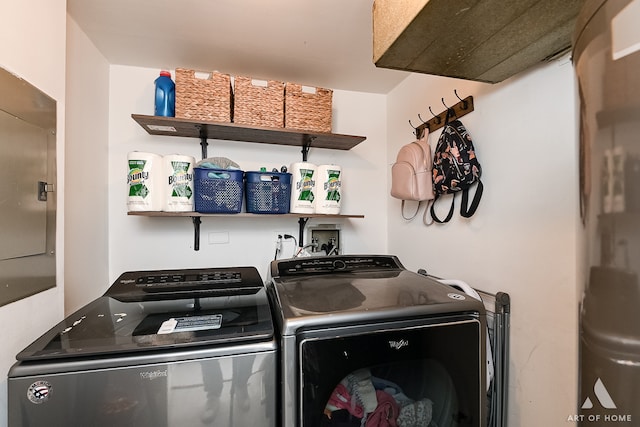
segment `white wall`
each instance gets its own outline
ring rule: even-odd
[[[65,205],[65,260],[65,314],[69,314],[100,295],[104,284],[108,282],[108,193],[107,184],[108,180],[109,64],[72,18],[68,15],[67,40],[67,71],[66,76],[67,110],[66,166],[65,171],[67,190]]]
[[[273,216],[261,216],[254,218],[207,217],[202,219],[200,251],[193,251],[193,224],[189,218],[152,218],[127,215],[126,161],[128,152],[137,150],[162,154],[179,153],[201,158],[199,139],[182,138],[150,135],[131,118],[131,114],[153,114],[154,81],[160,70],[112,65],[110,72],[109,144],[109,268],[110,282],[127,270],[250,265],[256,267],[265,279],[269,262],[273,259],[277,234],[288,233],[298,237],[298,219]],[[385,252],[387,247],[386,210],[386,97],[382,95],[339,91],[334,91],[334,133],[367,136],[365,141],[349,151],[310,149],[309,161],[317,164],[334,163],[343,166],[343,214],[365,214],[365,219],[310,220],[308,226],[335,221],[342,227],[343,253],[362,253]],[[243,170],[258,170],[262,165],[269,170],[301,160],[300,147],[292,147],[241,142],[209,140],[208,156],[225,156],[237,162]],[[224,244],[209,244],[210,233],[228,236],[229,242]],[[294,250],[292,241],[285,249]]]
[[[441,277],[462,279],[477,288],[490,292],[503,291],[510,294],[512,303],[509,402],[509,426],[543,426],[564,425],[577,408],[577,315],[578,311],[576,231],[578,227],[577,141],[574,73],[567,57],[511,78],[501,84],[491,85],[430,76],[412,75],[388,95],[388,171],[400,146],[413,140],[407,119],[419,124],[418,113],[425,119],[430,117],[429,104],[436,113],[444,110],[441,98],[449,105],[457,102],[453,92],[456,88],[460,97],[474,95],[475,111],[461,118],[473,139],[483,171],[484,194],[477,213],[470,219],[461,218],[458,210],[450,224],[425,226],[419,217],[409,223],[400,217],[400,201],[392,199],[389,205],[389,252],[397,254],[409,269],[425,268],[429,273]],[[440,133],[438,129],[430,140],[433,149]]]
[[[3,326],[2,339],[2,348],[0,355],[0,427],[7,426],[7,387],[6,374],[15,360],[15,355],[38,336],[63,317],[64,233],[64,179],[65,101],[65,36],[66,2],[62,0],[0,0],[0,9],[3,13],[0,29],[0,66],[21,77],[47,94],[57,101],[57,160],[58,164],[57,179],[57,256],[56,260],[57,276],[57,287],[7,305],[0,307],[0,322]]]

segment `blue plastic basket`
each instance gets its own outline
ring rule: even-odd
[[[243,193],[243,176],[244,172],[239,170],[234,170],[199,168],[194,168],[194,179],[195,211],[202,213],[239,213],[242,207]]]
[[[290,206],[291,184],[291,174],[287,173],[265,172],[246,172],[246,209],[248,213],[267,214],[281,214],[288,213]]]

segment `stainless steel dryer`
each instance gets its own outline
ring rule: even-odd
[[[280,334],[282,387],[281,392],[283,427],[311,427],[337,425],[383,425],[391,419],[404,426],[485,426],[487,417],[486,400],[486,315],[483,303],[427,277],[406,270],[396,257],[379,255],[353,255],[345,256],[288,259],[272,261],[268,291],[274,305],[277,328]]]
[[[201,426],[276,425],[276,384],[277,356],[272,319],[263,282],[254,267],[124,272],[104,295],[65,319],[17,355],[18,362],[11,368],[8,380],[9,402],[8,427],[39,425],[90,426]]]

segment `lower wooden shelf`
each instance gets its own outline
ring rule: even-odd
[[[298,213],[276,214],[235,213],[210,213],[188,212],[175,212],[153,211],[129,211],[128,215],[138,216],[161,217],[239,217],[243,218],[272,217],[284,217],[307,218],[364,218],[364,215],[354,214],[356,215],[344,214],[316,214]]]
[[[135,216],[158,217],[188,217],[192,219],[194,226],[194,250],[198,252],[200,244],[200,226],[202,217],[222,217],[245,218],[268,218],[266,217],[279,218],[285,217],[294,218],[298,218],[299,228],[299,237],[298,241],[300,246],[303,247],[303,240],[304,228],[307,222],[311,218],[364,218],[364,215],[356,214],[316,214],[298,213],[276,214],[235,213],[202,213],[193,211],[189,212],[175,212],[153,211],[129,211],[127,215]]]

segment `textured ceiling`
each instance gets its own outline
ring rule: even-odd
[[[69,14],[111,64],[173,69],[179,67],[205,71],[215,70],[233,75],[242,75],[260,79],[270,79],[326,88],[386,94],[407,76],[408,72],[376,68],[372,60],[372,0],[105,0],[67,0]]]

